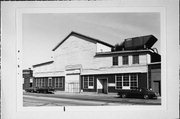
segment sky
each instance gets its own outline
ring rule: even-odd
[[[53,53],[52,49],[72,31],[73,31],[95,38],[113,45],[123,42],[124,39],[128,38],[141,36],[145,35],[149,35],[151,34],[155,36],[158,40],[153,47],[157,48],[161,53],[160,48],[160,13],[65,13],[58,13],[54,14],[50,13],[42,13],[40,14],[23,14],[22,26],[23,26],[22,30],[23,38],[23,44],[22,42],[23,47],[22,52],[23,50],[23,69],[27,69],[32,67],[33,65],[45,62],[52,60]]]

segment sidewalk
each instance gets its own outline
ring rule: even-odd
[[[117,93],[108,93],[108,94],[93,92],[79,92],[81,93],[75,92],[77,93],[69,92],[59,91],[55,91],[54,94],[57,95],[69,95],[73,96],[74,95],[79,96],[77,95],[81,96],[85,95],[83,96],[94,96],[107,97],[118,97]]]

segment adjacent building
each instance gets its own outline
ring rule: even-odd
[[[151,48],[157,40],[153,35],[143,36],[129,39],[125,39],[123,43],[117,47],[110,44],[97,39],[92,38],[72,31],[69,35],[52,49],[53,53],[53,59],[54,60],[34,65],[33,66],[33,86],[38,87],[54,87],[56,91],[75,92],[84,92],[107,93],[113,93],[119,90],[123,89],[146,88],[151,89],[159,93],[161,88],[160,86],[161,78],[161,58],[155,49]]]

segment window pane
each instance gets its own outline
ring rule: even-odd
[[[116,65],[118,65],[118,56],[114,56],[113,59],[113,66]]]
[[[84,88],[88,88],[88,82],[84,82]]]
[[[86,76],[84,76],[84,81],[88,81],[88,77]]]
[[[90,76],[89,79],[89,81],[93,82],[93,76]]]
[[[94,80],[93,76],[89,76],[89,86],[94,86]]]
[[[58,78],[55,78],[55,87],[58,87]]]
[[[122,87],[122,82],[117,82],[116,85],[118,87]]]
[[[133,64],[139,64],[139,55],[133,55]]]
[[[61,78],[63,77],[59,78],[59,87],[61,87],[62,89],[63,85],[63,78]]]
[[[123,59],[123,65],[127,65],[128,63],[128,56],[124,56],[122,57]]]
[[[131,89],[133,89],[137,88],[137,82],[138,84],[137,79],[137,74],[131,74],[130,76],[131,80],[130,78],[131,82]]]
[[[116,89],[122,89],[122,75],[116,75],[115,79],[116,77]]]
[[[84,76],[83,80],[84,88],[88,88],[88,76]]]
[[[136,82],[137,80],[137,75],[135,74],[131,74],[130,78],[131,76],[131,82]]]
[[[127,74],[126,73],[123,77],[123,81],[125,82],[129,82],[129,75]]]
[[[129,75],[128,74],[124,74],[123,77],[123,86],[129,86]]]
[[[118,75],[116,78],[117,83],[118,82],[121,81],[122,83],[122,75]]]
[[[93,86],[93,82],[89,82],[89,86]]]

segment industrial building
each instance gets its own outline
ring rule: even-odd
[[[156,49],[152,49],[152,47],[158,39],[152,35],[143,36],[125,39],[120,45],[116,46],[110,44],[94,38],[75,32],[72,32],[66,37],[52,49],[54,55],[52,61],[45,62],[38,64],[33,65],[33,76],[32,87],[53,87],[56,91],[75,92],[81,93],[83,92],[106,93],[114,93],[121,89],[125,89],[144,88],[151,89],[157,93],[161,94],[161,57],[158,53]]]

